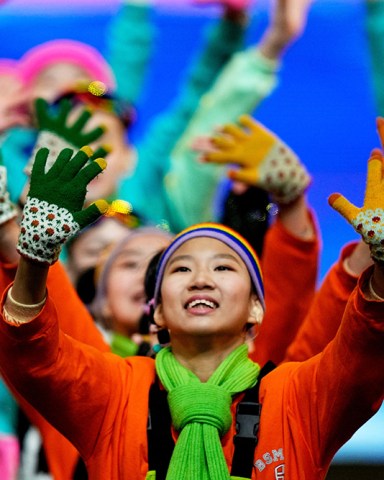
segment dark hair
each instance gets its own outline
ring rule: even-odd
[[[146,299],[147,308],[140,319],[139,330],[140,333],[148,333],[150,324],[155,324],[154,317],[154,310],[152,301],[154,297],[156,279],[157,267],[159,261],[162,254],[164,250],[160,250],[150,260],[146,270],[144,282],[144,288]],[[167,330],[160,330],[158,333],[159,344],[165,344],[169,342],[169,335]]]
[[[267,192],[257,187],[249,187],[244,193],[240,194],[229,191],[222,208],[221,223],[230,227],[235,230],[248,240],[260,257],[262,253],[265,235],[269,227],[271,216],[275,215],[273,206]]]
[[[95,298],[96,290],[95,274],[96,268],[93,266],[80,273],[80,274],[76,281],[75,286],[76,291],[83,303],[88,307],[89,307]]]
[[[157,265],[163,251],[163,249],[154,255],[149,262],[145,273],[144,284],[145,299],[146,303],[146,308],[140,320],[139,325],[139,333],[145,334],[149,332],[149,325],[155,323],[153,318],[154,310],[151,301],[154,295],[156,274],[157,269]]]

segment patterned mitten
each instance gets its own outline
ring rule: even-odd
[[[66,148],[60,152],[56,160],[50,169],[46,170],[46,165],[49,154],[48,148],[43,148],[38,151],[33,166],[30,182],[30,188],[23,211],[20,234],[17,249],[21,255],[41,263],[51,265],[58,259],[62,245],[80,230],[94,221],[108,211],[109,205],[105,200],[98,200],[83,210],[83,206],[88,183],[104,170],[107,162],[102,158],[97,158],[90,162],[93,151],[88,147],[84,147],[74,155],[72,150]]]
[[[49,149],[49,154],[46,165],[46,171],[48,171],[61,151],[66,148],[77,150],[97,140],[105,131],[104,127],[100,126],[90,131],[84,131],[92,114],[89,110],[84,109],[72,125],[68,125],[69,121],[69,117],[73,109],[73,105],[69,99],[63,99],[59,104],[57,108],[53,111],[51,106],[43,99],[40,98],[35,101],[36,121],[39,132],[36,143],[28,163],[25,168],[25,174],[30,175],[36,154],[39,149],[45,147]]]
[[[285,204],[291,203],[303,193],[309,185],[311,178],[306,169],[295,153],[274,134],[248,115],[242,115],[239,119],[239,125],[233,124],[226,124],[219,135],[214,136],[211,140],[215,150],[204,155],[204,161],[222,164],[234,164],[240,168],[228,170],[228,175],[231,179],[261,188],[269,192],[273,200],[278,203]]]
[[[369,245],[372,258],[379,261],[384,261],[384,186],[383,173],[384,159],[380,149],[374,149],[371,153],[368,163],[367,182],[364,203],[362,207],[358,208],[350,202],[342,195],[338,193],[333,193],[328,200],[330,206],[340,213],[354,228],[357,233],[360,234],[364,242]]]
[[[12,203],[10,199],[9,194],[7,187],[7,170],[3,163],[2,153],[0,150],[0,226],[7,222],[11,219],[17,217],[18,213],[16,206]]]

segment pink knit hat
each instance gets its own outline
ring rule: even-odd
[[[23,55],[19,62],[19,68],[21,76],[25,83],[33,82],[36,76],[40,74],[43,69],[55,63],[66,62],[77,66],[83,69],[89,75],[91,79],[100,81],[107,85],[108,88],[114,89],[115,85],[115,79],[112,70],[102,55],[93,47],[78,41],[66,39],[59,39],[43,43],[32,48]]]

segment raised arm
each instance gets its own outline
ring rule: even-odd
[[[202,161],[231,166],[227,174],[233,181],[260,188],[267,192],[278,209],[277,221],[273,222],[265,238],[262,259],[267,304],[266,315],[259,333],[254,342],[253,358],[263,365],[268,359],[280,364],[287,347],[294,337],[308,310],[314,294],[317,280],[319,246],[318,231],[314,215],[309,206],[306,197],[306,191],[311,181],[311,177],[297,155],[279,138],[279,137],[248,115],[239,117],[239,124],[226,124],[219,133],[211,138],[211,149],[203,155]]]
[[[297,393],[300,399],[300,413],[305,419],[304,428],[310,430],[314,443],[312,447],[319,462],[329,461],[338,448],[350,438],[353,433],[379,409],[384,397],[384,237],[383,220],[384,216],[383,177],[384,158],[380,149],[374,149],[369,157],[365,196],[362,207],[353,204],[340,193],[334,193],[329,198],[329,204],[347,220],[369,248],[373,264],[362,273],[355,288],[350,295],[341,324],[334,338],[321,353],[298,365],[298,376],[296,380],[301,381],[312,371],[311,383],[305,386],[310,389],[310,395],[305,395],[299,386]],[[324,321],[321,316],[318,321]]]
[[[107,50],[106,55],[116,79],[116,89],[115,94],[120,98],[134,105],[136,105],[141,97],[148,67],[151,60],[155,37],[155,31],[153,18],[153,0],[121,0],[117,12],[113,17],[107,29],[106,36]]]
[[[373,263],[368,246],[363,240],[359,242],[351,242],[344,246],[337,262],[331,268],[322,281],[304,321],[292,342],[288,347],[284,361],[303,361],[321,352],[335,336],[341,322],[345,308],[352,291],[356,288],[359,276]]]
[[[58,311],[60,327],[64,333],[79,341],[92,346],[101,351],[109,351],[109,347],[104,341],[91,316],[78,297],[64,269],[60,262],[56,262],[49,268],[35,262],[28,262],[21,257],[20,268],[17,273],[22,280],[22,285],[31,292],[31,301],[36,304],[35,299],[40,297],[45,289],[44,284],[47,280],[47,287]],[[21,408],[35,427],[40,431],[44,445],[46,458],[52,475],[59,477],[72,474],[79,457],[73,446],[27,402],[13,390],[15,396]],[[0,167],[2,174],[0,178],[1,201],[0,218],[0,277],[1,291],[6,290],[15,277],[20,256],[16,250],[20,229],[16,216],[16,208],[10,203],[6,188],[5,167]],[[13,310],[13,314],[21,320],[27,320],[41,309],[41,307],[31,307],[28,302],[27,306]],[[62,455],[66,456],[66,464],[62,464]],[[37,288],[31,291],[31,285]],[[38,221],[36,216],[33,222]]]
[[[371,242],[374,241],[374,229],[365,232],[367,239],[362,238],[359,242],[352,242],[343,248],[339,259],[331,268],[324,279],[317,293],[310,310],[303,324],[289,348],[285,360],[304,360],[322,351],[335,335],[340,325],[343,313],[349,297],[356,286],[360,275],[373,264],[373,260],[370,249],[369,235],[373,235]],[[380,178],[379,173],[373,174],[373,163],[371,166],[371,160],[375,159],[376,163],[380,161],[381,153],[379,149],[374,149],[369,163],[369,188],[374,190],[373,198],[369,197],[367,192],[367,206],[363,207],[360,211],[339,194],[332,195],[330,199],[331,205],[350,221],[359,234],[363,234],[354,216],[364,217],[363,211],[369,211],[375,198],[379,198],[380,190]],[[384,143],[384,121],[380,116],[377,120],[377,129],[382,148]],[[378,217],[371,221],[376,227],[381,224]],[[365,219],[362,223],[365,228],[369,228],[369,220]]]
[[[264,99],[271,94],[277,84],[277,77],[281,59],[287,48],[301,35],[306,23],[309,0],[278,0],[272,3],[273,8],[270,14],[270,21],[265,33],[259,42],[234,55],[220,74],[213,86],[202,99],[193,117],[172,151],[170,171],[164,184],[169,205],[175,205],[174,209],[180,216],[174,220],[180,229],[200,221],[217,220],[214,201],[218,186],[224,175],[223,169],[215,165],[201,165],[196,161],[197,155],[192,148],[201,137],[210,136],[216,129],[229,122],[235,122],[240,115],[246,113],[251,114]],[[191,178],[200,179],[191,183]]]
[[[26,305],[32,305],[42,303],[46,295],[46,282],[49,266],[57,261],[62,246],[65,241],[86,225],[93,222],[103,213],[107,211],[108,205],[103,201],[97,202],[82,210],[88,182],[102,172],[106,165],[105,160],[101,158],[88,162],[93,153],[88,147],[84,147],[74,155],[72,150],[64,149],[49,170],[45,170],[50,150],[43,148],[37,152],[31,175],[30,187],[23,213],[17,249],[21,256],[15,279],[12,298],[18,303]]]
[[[164,220],[168,221],[172,230],[178,230],[177,219],[183,214],[178,212],[179,206],[168,201],[166,187],[169,177],[165,175],[169,170],[170,154],[178,140],[184,132],[196,111],[204,94],[210,89],[218,74],[234,53],[243,46],[245,27],[241,13],[228,12],[224,5],[220,19],[208,28],[204,35],[204,43],[197,55],[195,55],[183,78],[178,94],[166,110],[158,115],[151,121],[143,139],[137,144],[138,154],[138,161],[134,174],[122,179],[119,189],[119,197],[129,200],[140,217],[152,223],[158,223]],[[147,191],[156,192],[157,199],[156,204],[149,204],[147,197]]]
[[[384,115],[384,93],[382,87],[384,79],[384,44],[383,40],[384,36],[384,4],[382,1],[370,0],[365,0],[365,6],[366,14],[364,19],[367,42],[368,53],[370,57],[370,77],[378,115]]]

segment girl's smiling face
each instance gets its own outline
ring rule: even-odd
[[[161,302],[156,309],[155,318],[157,324],[170,329],[171,339],[178,337],[225,336],[244,341],[246,324],[253,321],[250,317],[251,310],[257,300],[256,295],[252,293],[250,276],[246,266],[238,254],[223,242],[212,238],[201,237],[187,240],[173,254],[166,265],[161,287]]]

